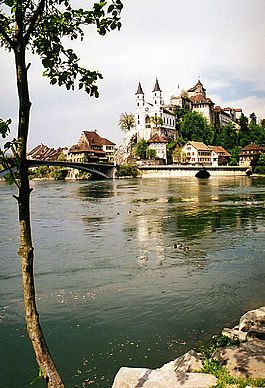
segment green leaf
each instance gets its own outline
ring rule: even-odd
[[[11,175],[10,174],[8,181],[9,185],[12,185],[15,181],[14,177]]]
[[[39,382],[42,378],[42,376],[38,376],[29,384],[32,385],[33,385]]]
[[[53,67],[54,62],[49,59],[50,58],[44,58],[42,61],[42,63],[45,68],[49,68]]]

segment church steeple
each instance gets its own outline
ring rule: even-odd
[[[135,93],[136,95],[136,104],[137,108],[140,108],[144,106],[144,95],[141,84],[139,81],[137,92]]]
[[[153,101],[154,105],[162,105],[162,92],[159,85],[157,77],[156,80],[154,88],[152,93],[153,95]]]
[[[156,81],[153,92],[162,92],[159,85],[158,80],[156,77]]]
[[[142,88],[141,84],[139,81],[138,88],[136,94],[136,95],[139,94],[144,94]]]

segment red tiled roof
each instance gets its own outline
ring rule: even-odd
[[[102,145],[114,145],[116,144],[111,141],[105,138],[102,138]]]
[[[206,98],[201,94],[197,94],[199,95],[191,96],[190,99],[194,105],[195,104],[201,103],[208,104],[213,104],[210,98]]]
[[[82,143],[79,145],[74,145],[70,148],[69,152],[71,153],[75,153],[90,152],[94,153],[95,149],[94,151],[87,143]]]
[[[46,160],[56,160],[60,155],[63,151],[63,149],[59,147],[58,149],[51,148],[45,145],[41,144],[37,146],[28,153],[27,156],[33,159]]]
[[[245,151],[251,150],[264,151],[265,149],[265,147],[263,147],[252,142],[246,146],[240,150],[242,151],[240,152]]]
[[[148,143],[169,143],[161,137],[160,137],[157,133],[153,135],[147,142]]]
[[[89,143],[89,144],[93,145],[102,146],[101,137],[94,131],[83,131],[84,134]]]
[[[189,141],[186,145],[188,144],[192,145],[195,149],[202,151],[211,151],[211,149],[209,149],[209,147],[202,142]]]
[[[221,146],[213,146],[209,145],[208,147],[213,151],[219,155],[220,156],[230,156],[232,155]]]
[[[242,112],[242,108],[238,108],[234,110],[237,112]]]
[[[202,86],[203,87],[202,83],[199,81],[201,80],[199,80],[196,85],[188,90],[188,92],[192,92],[196,90],[198,86]],[[203,89],[205,90],[204,87]]]

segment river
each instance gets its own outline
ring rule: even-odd
[[[264,280],[265,276],[265,177],[223,177],[204,180],[183,177],[175,179],[130,179],[111,181],[34,181],[32,196],[32,221],[35,252],[35,275],[38,305],[42,324],[48,344],[67,387],[110,387],[115,374],[121,366],[156,368],[173,359],[226,326],[235,324],[242,313],[265,304]],[[19,258],[16,254],[18,247],[17,203],[12,197],[17,188],[0,181],[0,294],[1,386],[11,388],[26,388],[39,372],[25,327]],[[173,246],[180,243],[190,248],[185,251]]]

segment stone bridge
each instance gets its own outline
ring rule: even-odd
[[[146,165],[142,166],[138,166],[142,174],[142,178],[164,178],[191,176],[192,177],[197,176],[198,172],[204,171],[209,173],[209,176],[232,176],[245,175],[249,169],[248,167],[234,166],[217,166],[187,165]]]
[[[92,174],[92,176],[98,178],[113,179],[115,176],[116,167],[110,163],[98,163],[78,162],[62,161],[40,160],[32,160],[28,159],[28,167],[30,168],[42,166],[57,166],[69,168],[76,169],[88,172]],[[5,170],[0,170],[0,178],[9,173],[9,169]],[[18,167],[12,167],[12,171],[16,171]]]

